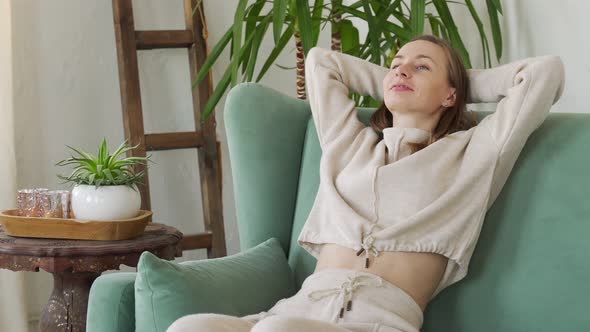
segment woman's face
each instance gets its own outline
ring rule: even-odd
[[[448,60],[445,52],[442,47],[430,42],[422,40],[417,40],[406,44],[399,50],[392,62],[390,70],[383,81],[384,95],[384,102],[390,112],[418,113],[422,116],[429,116],[442,111],[446,107],[452,106],[454,102],[454,88],[450,87],[448,80],[447,66]]]

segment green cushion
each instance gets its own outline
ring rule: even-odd
[[[135,286],[135,300],[136,330],[144,332],[155,331],[164,331],[177,319],[188,314],[201,313],[220,313],[238,316],[242,316],[267,310],[280,299],[292,296],[295,292],[293,273],[287,262],[286,257],[278,239],[271,238],[261,244],[235,255],[212,259],[177,263],[163,260],[148,252],[143,252],[140,258]]]

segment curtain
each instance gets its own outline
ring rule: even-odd
[[[10,0],[0,0],[0,49],[0,209],[3,210],[15,207],[16,203],[16,169],[14,133],[14,118],[12,84],[12,60],[11,13]],[[24,272],[16,272],[0,269],[0,331],[7,331],[24,332],[28,331],[28,325],[25,288],[24,283]]]

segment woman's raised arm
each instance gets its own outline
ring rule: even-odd
[[[383,100],[383,89],[382,82],[388,71],[387,68],[347,54],[318,47],[314,47],[308,52],[305,62],[305,67],[307,94],[310,105],[320,144],[322,148],[331,143],[350,144],[361,130],[366,127],[357,117],[355,102],[349,98],[349,92],[353,91],[362,95],[368,95],[377,100]]]
[[[483,70],[468,70],[470,89],[468,96],[468,102],[474,103],[483,102],[498,102],[496,111],[482,120],[478,126],[482,130],[487,130],[498,149],[499,156],[494,175],[494,182],[489,203],[491,205],[500,191],[505,182],[529,136],[540,126],[547,116],[551,107],[561,96],[564,89],[565,73],[563,63],[559,57],[550,55],[528,58],[492,68]]]
[[[496,112],[485,118],[481,124],[489,129],[494,139],[502,150],[511,145],[524,142],[527,138],[544,120],[548,114],[551,107],[561,96],[564,88],[564,68],[561,59],[557,56],[541,56],[521,60],[484,70],[478,69],[468,70],[470,89],[468,96],[468,103],[483,103],[498,102]]]

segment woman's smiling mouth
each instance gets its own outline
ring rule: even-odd
[[[391,89],[391,90],[396,91],[414,91],[410,87],[404,84],[394,84]]]

